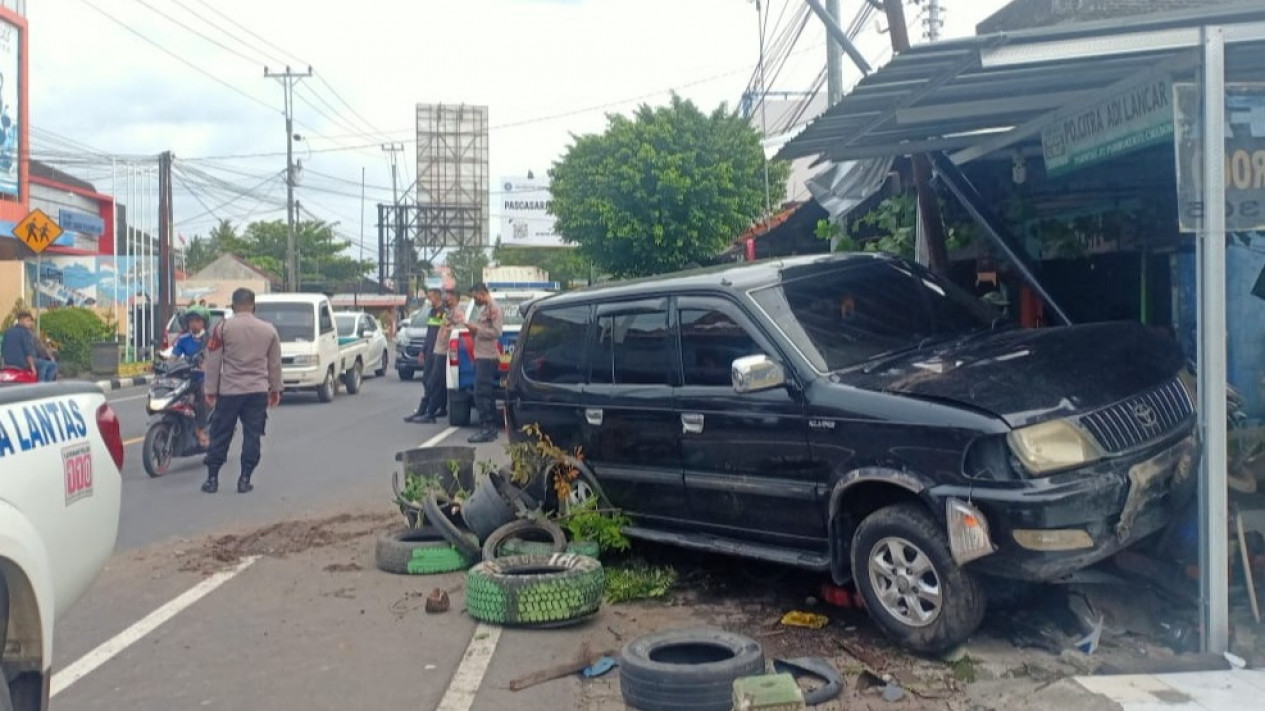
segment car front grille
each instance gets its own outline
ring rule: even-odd
[[[1119,453],[1164,437],[1188,421],[1194,415],[1194,406],[1187,391],[1177,378],[1160,387],[1141,395],[1082,416],[1079,421],[1108,453]]]

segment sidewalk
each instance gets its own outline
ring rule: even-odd
[[[96,381],[94,384],[104,392],[108,392],[121,389],[146,385],[153,380],[153,374],[145,374],[145,375],[123,378],[118,378]]]

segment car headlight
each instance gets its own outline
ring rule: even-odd
[[[1103,455],[1096,442],[1086,433],[1067,420],[1060,419],[1014,430],[1007,437],[1012,450],[1029,472],[1038,475],[1043,475],[1089,463],[1100,459]]]
[[[293,363],[296,366],[306,367],[307,366],[314,366],[318,364],[318,356],[314,354],[308,354],[306,355],[298,355],[294,356]]]

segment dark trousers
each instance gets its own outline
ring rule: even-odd
[[[474,392],[474,403],[478,411],[480,428],[487,430],[497,430],[495,393],[496,381],[499,370],[499,361],[495,359],[476,359],[475,364],[475,372],[476,378]]]
[[[242,424],[243,442],[241,457],[241,476],[250,476],[261,459],[261,438],[264,434],[267,415],[268,393],[254,393],[239,395],[220,395],[211,418],[210,447],[204,461],[210,475],[216,475],[227,460],[228,453],[238,421]]]
[[[425,394],[418,411],[428,416],[436,416],[447,409],[447,356],[443,354],[432,354],[428,359],[426,366]]]

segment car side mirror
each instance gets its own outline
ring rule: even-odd
[[[734,391],[740,394],[758,392],[786,386],[786,374],[782,365],[766,355],[761,354],[739,358],[732,362],[732,383]]]

